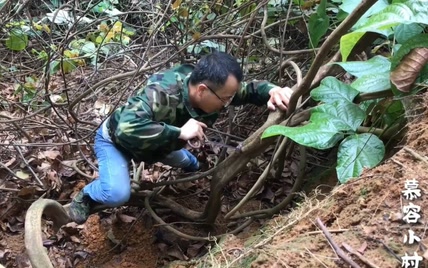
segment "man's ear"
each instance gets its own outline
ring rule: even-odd
[[[197,84],[196,87],[196,93],[198,96],[202,96],[202,95],[206,89],[206,87],[202,84]]]

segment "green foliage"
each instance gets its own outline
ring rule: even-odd
[[[27,47],[28,43],[28,36],[21,31],[14,29],[12,29],[9,33],[9,37],[7,38],[5,43],[7,48],[11,49],[9,50],[19,51],[23,50]]]
[[[29,104],[32,100],[33,101],[37,94],[36,87],[37,89],[37,83],[39,82],[37,78],[33,76],[29,76],[25,77],[25,83],[23,84],[16,84],[14,94],[17,95],[21,95],[21,103],[25,104]]]
[[[348,136],[341,143],[339,147],[338,158],[338,163],[336,169],[338,176],[340,182],[344,183],[351,178],[359,175],[366,168],[372,167],[378,164],[384,155],[384,147],[382,142],[377,137],[368,139],[371,134],[357,134],[358,127],[362,124],[366,117],[365,111],[356,104],[352,103],[354,99],[360,92],[349,85],[345,84],[333,77],[327,77],[321,81],[321,83],[319,87],[311,91],[311,97],[324,103],[312,109],[309,124],[299,127],[273,126],[266,129],[262,136],[264,138],[280,135],[285,136],[302,145],[318,149],[327,149],[336,146],[347,134]],[[356,73],[360,72],[362,76],[367,75],[359,68],[363,67],[355,63],[350,63],[341,67],[352,69]],[[372,60],[371,64],[375,64],[383,59]]]
[[[315,48],[316,47],[317,47],[320,40],[322,36],[324,36],[328,29],[330,25],[329,15],[328,17],[326,11],[326,6],[327,0],[321,0],[321,1],[317,9],[316,13],[314,13],[310,16],[309,21],[310,46]]]
[[[340,65],[343,69],[355,77],[360,78],[366,75],[377,73],[389,72],[391,64],[389,60],[385,56],[378,55],[366,61],[341,62],[335,62],[334,64]]]
[[[5,28],[8,30],[8,36],[6,40],[5,39],[5,44],[8,49],[15,51],[21,51],[25,49],[27,47],[28,43],[28,36],[27,31],[29,28],[24,21],[12,21],[14,22],[7,23]]]
[[[354,134],[347,137],[340,143],[338,151],[338,161],[336,169],[337,175],[340,182],[343,183],[347,182],[349,178],[358,177],[364,168],[369,168],[374,167],[380,163],[385,153],[385,149],[382,141],[374,134],[364,133],[362,134]]]
[[[418,35],[422,33],[424,29],[422,26],[417,23],[413,23],[409,24],[400,24],[395,27],[394,32],[395,37],[398,43],[403,43]]]
[[[354,98],[358,95],[359,92],[351,87],[352,86],[347,85],[333,77],[325,77],[321,82],[319,87],[311,91],[311,96],[314,100],[321,101],[328,103],[333,103],[333,102],[345,100],[349,102],[352,102]]]
[[[353,48],[365,32],[375,32],[387,37],[393,34],[397,35],[397,40],[404,41],[420,33],[417,24],[428,24],[428,10],[426,7],[426,1],[422,0],[396,0],[389,4],[384,1],[380,1],[378,6],[373,6],[360,20],[354,27],[352,32],[345,35],[341,38],[340,47],[343,61],[346,61]],[[350,13],[355,7],[357,1],[345,1],[348,3],[340,6]],[[413,25],[408,27],[411,31],[403,33],[404,27],[398,25]],[[393,28],[397,29],[399,30],[394,33]]]

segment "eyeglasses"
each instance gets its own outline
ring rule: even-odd
[[[211,88],[206,84],[202,84],[207,88],[223,103],[223,107],[225,107],[225,108],[229,106],[233,99],[236,93],[236,92],[230,97],[228,97],[226,101],[222,98]]]

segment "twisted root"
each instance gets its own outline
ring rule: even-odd
[[[71,221],[66,211],[61,204],[53,200],[47,199],[39,199],[32,204],[26,213],[25,224],[25,247],[33,268],[53,268],[53,267],[46,250],[43,245],[42,234],[42,223],[41,221],[43,213],[49,218],[53,220],[53,228],[56,233],[61,227]]]

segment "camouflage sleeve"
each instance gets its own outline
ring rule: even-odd
[[[124,106],[120,112],[120,117],[114,133],[116,139],[119,143],[128,147],[137,148],[141,150],[155,150],[159,147],[174,143],[177,141],[181,131],[178,127],[168,124],[167,116],[164,116],[165,107],[160,104],[159,100],[165,98],[164,93],[162,95],[162,91],[157,90],[156,85],[150,85],[145,88],[144,93],[141,94],[128,99],[128,103]]]
[[[269,92],[272,88],[277,87],[276,85],[264,80],[261,81],[255,80],[249,83],[245,82],[241,82],[241,87],[238,91],[232,102],[232,105],[240,105],[249,103],[254,105],[261,106],[266,104],[270,97]]]

